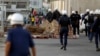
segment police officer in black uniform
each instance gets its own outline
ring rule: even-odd
[[[88,28],[89,36],[88,36],[90,41],[91,43],[94,35],[94,32],[91,32],[90,30],[94,22],[94,16],[93,11],[90,11],[90,13],[88,17],[87,24],[88,22]]]
[[[51,23],[53,21],[53,17],[52,19],[53,13],[52,14],[51,9],[48,9],[48,13],[47,13],[45,18]]]
[[[55,9],[53,13],[53,19],[54,19],[58,22],[61,15],[61,13],[57,10],[59,9]]]
[[[95,41],[96,47],[96,51],[100,51],[99,44],[100,39],[99,41],[100,37],[100,10],[98,15],[98,10],[96,15],[95,13],[95,18],[96,18],[94,22],[92,27],[91,28],[92,30],[90,31],[95,32]]]
[[[60,30],[60,37],[61,49],[62,49],[66,50],[67,42],[68,33],[68,29],[70,26],[70,20],[68,16],[66,15],[67,13],[64,9],[62,12],[62,15],[59,20]]]
[[[88,17],[90,13],[88,12],[91,10],[87,9],[86,12],[82,17],[82,21],[84,20],[85,26],[85,33],[87,37],[89,33],[88,30],[88,20],[87,22],[88,18]],[[82,22],[81,22],[81,23],[82,23]]]
[[[78,11],[72,11],[72,13],[70,17],[73,28],[73,32],[74,36],[72,37],[77,38],[79,37],[79,21],[81,18],[81,17],[78,13]],[[76,33],[77,31],[77,35]]]

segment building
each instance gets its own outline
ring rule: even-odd
[[[86,9],[95,10],[96,9],[100,9],[100,0],[48,0],[49,4],[50,2],[50,7],[53,11],[55,8],[58,8],[59,11],[63,10],[67,10],[69,14],[70,14],[72,10],[76,10],[80,12],[80,13],[85,12]]]
[[[30,9],[31,8],[35,8],[33,7],[38,8],[42,8],[44,4],[44,7],[51,8],[53,10],[56,8],[58,8],[59,11],[63,10],[67,10],[68,12],[68,14],[70,14],[72,10],[76,10],[80,12],[80,13],[85,12],[86,9],[95,10],[96,9],[100,9],[99,4],[100,6],[100,0],[90,0],[92,1],[88,0],[0,0],[0,4],[1,3],[7,4],[6,8],[7,6],[7,15],[14,12],[23,12],[24,15],[24,11],[26,13],[27,12],[28,13]],[[44,3],[45,2],[47,3]],[[47,6],[48,5],[50,6]]]
[[[6,4],[7,12],[7,16],[12,13],[17,12],[19,12],[25,15],[25,16],[29,13],[32,8],[36,8],[37,9],[42,8],[43,0],[0,0],[0,3]]]
[[[5,4],[6,4],[6,6],[7,16],[12,13],[16,12],[20,12],[24,14],[28,13],[29,9],[28,10],[29,4],[29,0],[0,0],[0,3]]]

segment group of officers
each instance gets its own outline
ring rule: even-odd
[[[91,10],[91,11],[88,9],[86,9],[86,12],[82,14],[79,14],[78,11],[72,11],[72,12],[70,16],[67,15],[67,11],[66,10],[62,10],[62,13],[60,13],[56,8],[54,12],[51,11],[51,9],[49,9],[47,15],[46,14],[46,19],[50,22],[54,21],[52,20],[57,20],[58,24],[59,22],[60,30],[60,37],[61,49],[62,49],[66,50],[67,44],[67,40],[69,29],[73,28],[71,29],[73,29],[73,36],[74,38],[78,38],[79,36],[79,31],[80,33],[79,27],[80,23],[81,25],[84,20],[85,27],[85,31],[86,35],[91,43],[93,39],[93,37],[95,37],[96,51],[100,51],[99,44],[98,44],[100,40],[99,34],[100,36],[100,22],[99,24],[100,20],[100,10],[98,9],[97,9],[94,11]],[[81,19],[81,24],[80,22]]]
[[[52,13],[50,9],[49,10],[49,11],[46,16],[46,19],[50,22],[51,22],[55,19],[59,23],[60,33],[60,37],[61,49],[66,50],[67,45],[67,41],[68,33],[70,28],[73,28],[73,37],[79,37],[79,21],[81,18],[83,22],[83,19],[86,27],[86,34],[88,37],[91,43],[93,39],[93,37],[95,37],[96,51],[100,51],[99,45],[100,39],[100,10],[91,11],[89,10],[90,9],[86,10],[86,14],[85,12],[81,17],[80,14],[78,14],[78,11],[72,11],[72,13],[69,17],[67,14],[67,11],[66,10],[62,10],[62,11],[61,15],[60,12],[57,10],[56,10]],[[34,41],[33,42],[32,37],[30,33],[24,28],[23,29],[24,25],[24,18],[22,14],[18,13],[13,13],[15,14],[9,15],[8,19],[12,28],[8,31],[5,46],[5,56],[30,56],[30,54],[29,47],[31,48],[30,50],[33,52],[30,52],[34,55],[32,56],[36,56],[36,53]],[[76,30],[77,28],[77,32],[76,34]]]

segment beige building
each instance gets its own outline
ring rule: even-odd
[[[69,14],[72,10],[76,10],[80,12],[80,13],[85,12],[86,9],[95,10],[96,9],[100,9],[100,0],[49,0],[50,4],[50,6],[52,9],[53,10],[55,9],[53,8],[58,8],[59,11],[64,10],[64,9],[68,11]]]
[[[58,8],[59,11],[63,10],[67,10],[69,14],[70,14],[72,10],[76,10],[80,12],[80,13],[85,12],[86,9],[95,10],[96,9],[100,9],[100,0],[43,0],[43,3],[45,1],[51,5],[49,7],[53,10],[56,8]],[[6,8],[7,6],[7,12],[11,12],[24,11],[29,10],[29,4],[32,2],[29,2],[34,0],[0,0],[1,3],[7,4]],[[33,4],[34,4],[34,3],[33,2]]]

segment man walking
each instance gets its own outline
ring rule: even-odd
[[[32,53],[33,55],[31,56],[36,56],[35,46],[31,36],[29,32],[23,28],[24,22],[24,18],[22,14],[18,13],[14,13],[11,17],[10,21],[10,25],[13,27],[8,31],[8,36],[6,41],[5,52],[5,56],[30,56],[29,48],[30,49],[31,47]]]
[[[59,21],[60,29],[60,37],[61,49],[67,50],[66,49],[67,44],[68,32],[68,27],[70,27],[70,21],[68,16],[66,15],[67,13],[64,9],[62,12],[62,16],[61,16]]]

